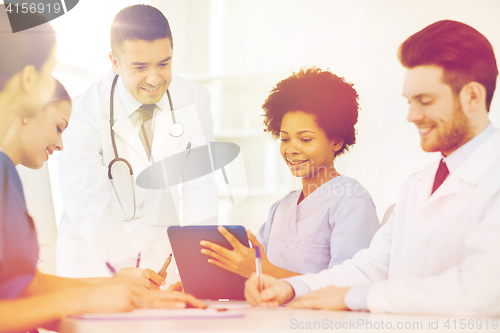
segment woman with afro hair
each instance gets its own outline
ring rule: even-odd
[[[335,159],[355,143],[355,127],[358,117],[358,94],[350,83],[330,72],[313,67],[303,69],[278,83],[263,105],[266,131],[281,140],[280,154],[293,175],[302,178],[302,188],[291,192],[273,205],[270,209],[267,222],[261,226],[256,238],[248,229],[247,234],[253,247],[261,247],[263,272],[278,278],[284,278],[305,273],[317,273],[351,258],[359,250],[367,247],[380,225],[372,198],[363,186],[356,180],[338,173],[335,168]],[[202,241],[202,252],[210,257],[209,262],[248,278],[255,270],[255,250],[244,246],[222,227],[218,230],[229,240],[234,249],[228,250],[210,242]]]

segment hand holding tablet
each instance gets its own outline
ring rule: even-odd
[[[208,262],[206,255],[201,253],[202,248],[200,241],[206,241],[216,245],[221,249],[230,251],[234,248],[231,243],[245,248],[254,253],[254,250],[249,248],[249,244],[246,231],[243,226],[225,226],[224,229],[230,236],[231,242],[218,230],[218,226],[188,226],[184,227],[174,226],[169,227],[167,231],[185,291],[201,299],[227,299],[244,300],[244,286],[245,278],[239,275]],[[254,263],[255,254],[251,257]],[[253,263],[252,270],[256,269]]]

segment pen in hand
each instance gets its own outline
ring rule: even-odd
[[[172,259],[172,253],[171,253],[158,273],[158,275],[159,275],[165,278],[166,276],[166,271]]]
[[[141,252],[139,251],[136,262],[136,267],[139,267],[141,259]]]
[[[113,267],[109,262],[106,262],[106,265],[109,270],[112,274],[113,275],[117,274],[116,273],[116,271]]]
[[[262,274],[262,264],[260,248],[261,247],[257,246],[255,248],[255,256],[256,270],[256,274],[258,279],[259,285],[259,293],[261,293],[263,289]]]

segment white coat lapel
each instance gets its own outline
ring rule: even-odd
[[[443,197],[451,195],[459,192],[461,179],[459,173],[450,174],[438,189],[431,195],[430,195],[429,199],[426,203],[426,205],[430,205],[438,200]],[[431,193],[435,175],[435,172],[431,181],[429,190],[429,194]]]
[[[123,140],[128,143],[130,147],[131,147],[141,156],[143,160],[147,163],[148,159],[142,143],[138,135],[138,129],[134,129],[128,117],[120,117],[115,123],[113,127],[114,132]]]
[[[161,117],[156,117],[155,121],[153,149],[153,153],[156,161],[185,150],[188,144],[191,143],[191,147],[193,148],[207,144],[200,121],[198,111],[196,106],[192,101],[190,94],[192,91],[189,87],[183,86],[179,86],[178,78],[174,75],[171,83],[169,87],[170,94],[176,120],[184,125],[184,133],[179,137],[174,137],[169,134],[173,124],[172,116],[167,95],[162,99],[161,107],[163,111]]]
[[[429,205],[443,197],[454,194],[461,191],[463,186],[476,186],[485,178],[500,158],[500,131],[498,130],[474,151],[453,174],[450,174],[440,187],[430,197],[426,204]]]
[[[475,185],[479,184],[496,166],[500,159],[500,130],[496,130],[483,144],[478,147],[470,157],[466,160],[458,171],[462,180]]]
[[[154,127],[154,136],[153,140],[152,153],[155,161],[159,161],[165,157],[162,153],[163,147],[164,147],[169,135],[169,130],[172,126],[172,121],[169,109],[168,111],[165,110],[155,117],[154,122],[155,122]]]
[[[170,135],[170,131],[173,125],[172,119],[170,111],[162,112],[161,116],[155,117],[155,124],[153,146],[153,155],[156,162],[167,157],[185,150],[190,141],[192,148],[206,144],[196,108],[194,105],[188,105],[175,110],[176,121],[181,122],[184,127],[184,133],[179,137],[174,137]]]

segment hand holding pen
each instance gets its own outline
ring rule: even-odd
[[[170,263],[172,258],[172,254],[171,253],[169,257],[167,257],[166,261],[158,273],[150,269],[146,269],[145,271],[147,271],[150,275],[149,279],[151,283],[149,287],[149,289],[160,289],[160,286],[162,286],[166,284],[166,280],[165,279],[167,275],[166,270],[168,267]]]
[[[132,277],[134,276],[143,278],[145,281],[144,286],[149,289],[159,289],[161,286],[167,284],[163,276],[161,276],[154,271],[150,269],[143,269],[139,268],[140,263],[141,259],[141,253],[139,252],[136,262],[136,267],[134,268],[127,267],[123,268],[118,271],[108,262],[105,263],[112,275],[128,276]]]
[[[150,274],[148,271],[137,268],[126,267],[122,268],[117,271],[109,262],[106,262],[106,265],[113,277],[125,278],[129,278],[137,281],[142,280],[142,284],[145,288],[149,288],[151,283],[150,282]]]
[[[161,276],[165,278],[166,278],[167,274],[166,271],[168,267],[171,262],[172,256],[172,252],[167,259],[163,266],[158,273]],[[168,291],[180,292],[183,293],[184,291],[183,286],[181,281],[179,281],[173,284],[168,287]]]
[[[258,287],[259,293],[261,293],[263,289],[262,276],[263,272],[262,271],[262,264],[260,248],[261,247],[257,246],[255,248],[255,257],[256,269],[256,273],[258,280]]]
[[[106,266],[112,275],[116,275],[117,273],[117,272],[113,265],[108,261],[105,262]],[[141,259],[141,252],[139,251],[136,261],[136,268],[139,268]],[[120,270],[121,272],[121,269]]]
[[[166,278],[167,274],[166,271],[172,259],[172,252],[167,258],[164,264],[158,273],[158,275],[163,276],[161,277]]]
[[[266,274],[261,274],[260,280],[256,273],[253,273],[245,283],[245,289],[244,294],[246,299],[252,306],[275,307],[288,302],[295,297],[294,290],[288,282],[278,279]]]
[[[166,284],[165,277],[157,273],[150,269],[146,269],[145,271],[147,271],[150,275],[149,279],[151,283],[150,284],[149,289],[160,289],[160,285],[161,286]],[[140,265],[141,257],[141,252],[139,252],[137,258],[136,263],[136,265],[137,269]],[[158,278],[161,277],[162,279]]]
[[[172,258],[172,253],[171,253],[158,273],[158,275],[162,276],[162,277],[166,278],[167,274],[166,271],[171,262]],[[181,281],[178,281],[168,287],[168,291],[178,292],[183,293],[184,291],[183,286]]]
[[[294,289],[286,282],[262,273],[262,264],[260,246],[255,246],[255,257],[256,273],[253,273],[245,283],[245,290],[244,295],[248,302],[253,306],[275,307],[292,299],[294,295]]]

